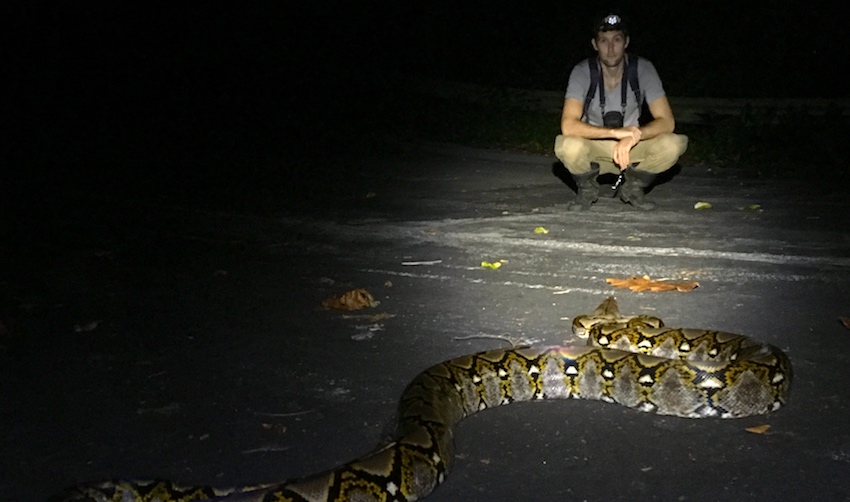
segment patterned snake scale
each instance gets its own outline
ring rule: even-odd
[[[104,502],[217,500],[230,502],[287,501],[387,502],[421,500],[445,480],[453,460],[453,427],[463,418],[484,409],[528,400],[579,398],[612,402],[647,412],[691,418],[735,418],[774,411],[786,403],[792,375],[790,361],[780,349],[739,335],[713,331],[665,328],[661,320],[651,316],[621,316],[615,298],[608,298],[590,315],[580,315],[573,320],[573,333],[588,340],[588,345],[558,346],[489,351],[458,357],[430,367],[415,377],[403,392],[398,409],[398,424],[393,440],[368,455],[328,471],[285,483],[219,490],[208,487],[183,487],[168,481],[113,481],[75,486],[50,499],[54,502],[83,501]]]

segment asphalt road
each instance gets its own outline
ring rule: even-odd
[[[496,337],[524,336],[548,345],[573,341],[568,322],[614,294],[623,312],[660,315],[669,325],[732,331],[774,344],[788,352],[795,370],[789,406],[770,415],[736,420],[693,420],[649,415],[610,404],[588,401],[536,402],[489,410],[466,419],[456,430],[458,460],[447,480],[428,500],[850,500],[850,446],[847,363],[850,333],[837,318],[850,315],[850,236],[846,228],[850,204],[839,190],[795,181],[751,178],[731,168],[685,167],[650,191],[659,210],[641,213],[615,199],[602,199],[588,212],[566,212],[572,193],[558,178],[555,158],[441,145],[424,145],[371,159],[328,191],[310,192],[286,210],[256,213],[175,203],[117,203],[107,211],[55,218],[39,233],[17,232],[5,245],[0,351],[0,499],[12,501],[42,500],[63,486],[80,481],[116,477],[163,477],[191,484],[245,484],[281,480],[331,467],[371,450],[392,418],[399,393],[419,371],[446,358],[506,345]],[[639,293],[611,288],[604,279],[632,275],[699,281],[694,292]],[[356,287],[367,288],[381,305],[351,314],[321,309],[323,299]],[[769,423],[767,434],[746,433],[745,427]],[[480,262],[505,260],[498,270],[483,269]],[[694,210],[698,201],[710,202],[712,209]]]

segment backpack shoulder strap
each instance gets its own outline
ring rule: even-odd
[[[596,59],[596,56],[587,59],[590,75],[590,82],[584,103],[583,112],[581,120],[584,120],[587,116],[591,102],[596,92],[596,90],[599,85],[599,71]]]
[[[629,55],[627,58],[627,63],[625,68],[626,76],[635,96],[636,101],[639,107],[642,106],[638,75],[638,66],[639,56]]]

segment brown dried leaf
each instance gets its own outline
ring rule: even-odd
[[[614,287],[628,289],[639,292],[646,291],[655,292],[670,291],[689,292],[699,286],[698,282],[694,281],[653,280],[648,276],[639,277],[632,276],[627,279],[607,278],[606,281]]]
[[[839,319],[846,328],[850,329],[850,318],[841,316],[840,315]]]
[[[265,430],[271,430],[278,433],[284,433],[287,431],[287,427],[283,424],[279,423],[261,423],[261,427]]]
[[[358,288],[349,291],[337,296],[326,299],[322,302],[322,306],[327,309],[333,308],[347,310],[358,310],[364,308],[377,306],[379,304],[369,292],[362,288]]]
[[[762,424],[754,426],[744,429],[748,432],[756,434],[765,434],[771,427],[771,425],[767,424]]]

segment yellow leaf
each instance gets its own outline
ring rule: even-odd
[[[745,429],[748,432],[756,434],[765,434],[772,427],[768,424],[763,424],[755,426],[749,427]]]
[[[534,229],[534,233],[541,234],[548,234],[549,232],[549,230],[541,226],[539,226]]]
[[[480,265],[484,268],[491,268],[489,269],[495,270],[501,267],[502,263],[501,261],[493,262],[493,263],[486,261],[482,261]]]
[[[709,209],[712,207],[711,203],[703,201],[698,201],[700,202],[695,203],[694,208],[695,210]]]

